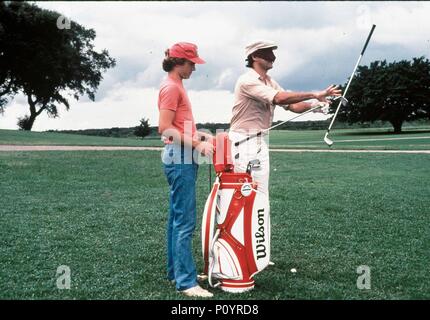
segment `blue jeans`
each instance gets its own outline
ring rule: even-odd
[[[177,290],[185,290],[197,285],[197,273],[195,264],[192,254],[192,239],[196,224],[196,197],[195,188],[197,176],[198,166],[187,153],[184,155],[184,148],[179,145],[170,144],[165,146],[163,154],[163,161],[164,171],[170,188],[169,207],[169,214],[167,230],[168,258],[167,268],[169,280],[176,280],[176,286]],[[174,159],[176,163],[168,163]],[[184,157],[189,161],[184,162]]]

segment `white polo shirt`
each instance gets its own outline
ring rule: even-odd
[[[235,99],[233,109],[233,115],[230,124],[230,130],[238,132],[243,132],[251,130],[264,130],[271,126],[273,118],[275,106],[273,100],[277,93],[284,90],[277,82],[267,75],[266,81],[262,80],[260,76],[252,67],[248,72],[240,76],[236,84],[234,93]],[[289,105],[281,105],[286,111]]]

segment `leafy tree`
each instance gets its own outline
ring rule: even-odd
[[[93,29],[87,29],[73,21],[64,22],[65,18],[56,12],[42,9],[31,3],[14,2],[0,2],[0,107],[3,111],[7,95],[12,96],[18,92],[26,94],[31,114],[19,119],[19,125],[22,129],[31,130],[37,116],[46,111],[49,116],[54,118],[59,116],[58,106],[63,105],[69,111],[69,102],[67,97],[72,97],[79,101],[79,96],[86,95],[94,101],[96,91],[102,79],[102,73],[108,69],[115,66],[115,60],[111,58],[106,50],[99,52],[94,51],[93,41],[97,35]]]
[[[151,129],[149,123],[149,119],[142,118],[140,121],[140,125],[135,128],[134,134],[139,137],[142,137],[143,140],[143,138],[151,133]]]
[[[6,34],[6,32],[2,24],[2,20],[0,18],[0,114],[3,114],[4,108],[8,101],[8,96],[12,96],[16,93],[16,89],[14,83],[11,79],[12,77],[9,68],[7,68],[2,58],[4,54],[3,49],[4,45],[4,41]],[[0,16],[1,18],[1,13],[5,11],[8,4],[7,2],[0,2]]]
[[[369,66],[362,66],[358,67],[357,72],[348,90],[346,98],[350,101],[347,107],[342,107],[339,111],[339,120],[347,121],[350,123],[363,122],[373,122],[377,120],[387,121],[391,123],[395,133],[401,133],[402,124],[406,121],[410,121],[425,118],[430,119],[430,60],[420,57],[412,60],[413,61],[402,60],[398,62],[387,63],[385,60],[372,62]],[[333,111],[337,107],[337,103],[332,105],[331,110]],[[345,89],[346,83],[342,89]]]

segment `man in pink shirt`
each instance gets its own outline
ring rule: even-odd
[[[159,111],[159,132],[164,138],[165,146],[162,157],[165,174],[170,188],[169,207],[169,216],[167,230],[168,255],[167,268],[167,276],[170,281],[175,284],[178,291],[188,296],[195,297],[210,297],[214,295],[198,285],[196,267],[192,255],[192,238],[196,223],[196,198],[195,191],[198,165],[193,156],[196,152],[209,157],[213,154],[213,145],[208,139],[213,137],[197,131],[193,117],[191,104],[184,87],[182,81],[189,78],[195,69],[195,64],[201,64],[206,63],[198,56],[197,46],[191,43],[182,42],[174,45],[166,51],[162,66],[164,71],[168,72],[168,76],[160,85],[158,105]],[[203,136],[207,141],[202,141]]]

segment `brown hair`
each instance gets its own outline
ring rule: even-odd
[[[254,61],[252,57],[252,55],[249,55],[245,61],[247,62],[246,67],[251,68],[253,67],[253,63]]]
[[[169,57],[169,50],[168,48],[165,52],[165,57],[162,63],[162,67],[165,72],[169,72],[173,70],[173,68],[177,65],[184,65],[186,61],[186,59],[185,58],[181,58]]]
[[[272,61],[273,63],[276,59],[276,57],[273,52],[273,48],[263,48],[265,49],[260,49],[249,55],[246,60],[247,62],[246,68],[247,67],[252,68],[254,60],[252,57],[252,55],[263,59],[267,61]]]

